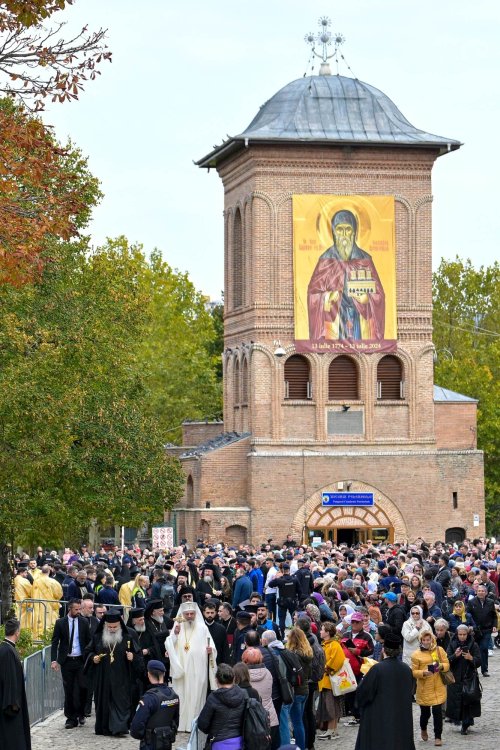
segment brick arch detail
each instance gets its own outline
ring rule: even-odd
[[[338,482],[346,482],[350,484],[350,492],[374,492],[374,507],[321,507],[322,492],[337,492],[337,481],[319,489],[309,497],[305,503],[296,513],[291,528],[292,533],[301,536],[304,526],[330,526],[341,528],[363,525],[367,526],[394,527],[394,539],[401,541],[409,537],[406,523],[401,513],[395,504],[390,498],[375,487],[363,482],[349,479],[339,479]]]

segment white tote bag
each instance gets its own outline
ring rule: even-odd
[[[344,662],[342,667],[334,675],[330,675],[330,679],[332,690],[334,696],[342,696],[357,690],[357,682],[350,664],[347,658]]]

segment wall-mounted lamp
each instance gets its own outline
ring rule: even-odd
[[[281,358],[286,355],[286,351],[285,350],[282,346],[280,340],[276,340],[273,342],[274,348],[275,346],[274,354],[277,358]]]

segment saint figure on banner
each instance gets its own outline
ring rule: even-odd
[[[308,308],[310,340],[368,340],[379,341],[384,339],[385,317],[385,294],[371,256],[357,245],[358,222],[352,211],[342,210],[335,213],[331,222],[333,238],[333,245],[320,256],[308,286]]]

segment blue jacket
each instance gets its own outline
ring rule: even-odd
[[[236,579],[233,590],[232,606],[233,608],[237,607],[240,603],[249,599],[253,592],[253,587],[252,582],[249,577],[245,575],[240,577],[241,578]]]
[[[120,604],[117,592],[112,588],[105,586],[103,586],[96,595],[95,602],[102,604]]]
[[[259,567],[251,571],[248,576],[252,582],[253,587],[253,591],[257,592],[261,595],[263,594],[264,584],[264,578],[262,572]]]

